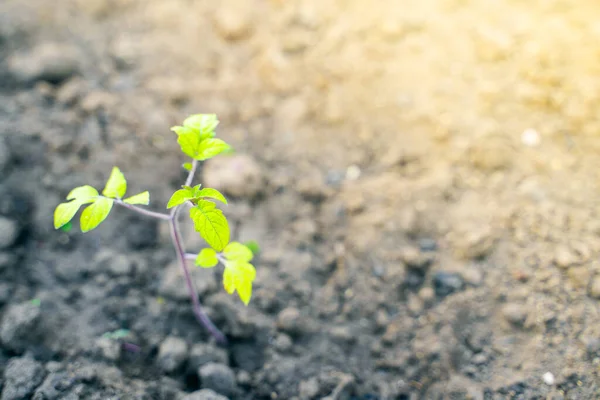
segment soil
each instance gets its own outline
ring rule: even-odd
[[[0,399],[321,399],[600,399],[600,261],[599,175],[600,123],[600,5],[592,1],[539,0],[517,1],[462,0],[342,1],[62,0],[58,2],[3,0],[0,9]],[[234,238],[260,242],[254,295],[248,308],[223,290],[218,269],[193,271],[205,310],[229,338],[229,346],[219,348],[194,318],[165,227],[118,208],[94,233],[54,231],[52,211],[75,185],[90,184],[100,189],[114,164],[119,166],[129,180],[130,194],[149,189],[152,208],[159,211],[185,178],[184,161],[169,127],[198,112],[216,113],[221,121],[218,132],[239,154],[202,169],[198,181],[216,182],[231,198],[225,212],[232,222]],[[191,228],[186,228],[187,249],[198,251],[203,245]]]

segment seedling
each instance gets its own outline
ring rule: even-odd
[[[221,210],[216,207],[215,200],[227,205],[227,199],[216,189],[202,188],[200,184],[191,186],[199,162],[229,151],[230,147],[226,142],[215,137],[215,129],[219,122],[214,114],[195,114],[184,120],[183,125],[171,128],[177,135],[177,140],[183,153],[191,158],[191,162],[182,165],[189,173],[182,188],[174,192],[167,204],[168,213],[156,212],[142,207],[150,204],[149,192],[145,191],[126,198],[127,182],[120,169],[114,166],[101,195],[93,186],[86,185],[74,188],[66,197],[68,201],[57,206],[54,213],[54,229],[70,230],[71,222],[81,206],[86,205],[80,216],[80,226],[83,233],[92,230],[105,220],[115,204],[151,218],[158,219],[169,223],[172,242],[190,295],[195,316],[220,343],[226,343],[226,338],[210,320],[201,307],[186,261],[194,260],[196,267],[211,268],[220,263],[224,265],[223,282],[225,290],[232,295],[236,290],[243,304],[248,305],[252,294],[252,284],[256,274],[255,268],[251,263],[253,252],[259,247],[253,242],[247,246],[238,242],[230,242],[230,232],[228,222]],[[186,253],[179,229],[179,213],[187,207],[195,229],[210,247],[202,249],[198,254]]]

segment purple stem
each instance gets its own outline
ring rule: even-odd
[[[198,296],[186,262],[186,256],[178,224],[178,214],[181,206],[174,207],[169,214],[165,214],[151,211],[126,203],[121,200],[115,200],[116,203],[126,208],[139,213],[143,215],[159,219],[169,221],[171,237],[177,254],[178,262],[183,272],[188,290],[192,303],[194,314],[199,322],[205,326],[205,327],[216,340],[219,344],[226,344],[227,340],[223,333],[215,326],[203,310],[198,298]],[[198,160],[193,160],[191,168],[185,182],[185,186],[190,186],[198,164]]]

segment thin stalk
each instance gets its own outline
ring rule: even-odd
[[[198,295],[191,277],[189,269],[186,263],[186,259],[190,255],[185,253],[181,236],[179,229],[178,218],[181,205],[173,208],[169,214],[160,213],[148,210],[126,203],[118,199],[114,199],[115,203],[128,209],[143,215],[169,222],[171,236],[173,244],[176,250],[178,261],[183,273],[191,300],[194,314],[197,319],[210,333],[219,343],[226,344],[227,340],[223,333],[215,326],[203,310],[198,298]],[[197,168],[198,162],[194,160],[191,168],[185,182],[185,186],[190,186]]]
[[[144,209],[140,207],[126,203],[118,199],[113,200],[115,203],[128,209],[143,215],[161,220],[170,221],[172,217],[168,214],[156,212]]]
[[[176,206],[171,210],[170,217],[170,230],[173,243],[176,249],[178,261],[183,273],[192,302],[193,310],[196,317],[206,328],[217,341],[223,344],[227,343],[227,339],[223,334],[212,322],[203,310],[200,304],[197,293],[186,262],[186,255],[179,230],[178,221],[178,217],[180,206]],[[191,168],[185,182],[185,186],[190,186],[198,164],[197,160],[193,160]]]

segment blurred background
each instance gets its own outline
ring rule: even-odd
[[[600,232],[598,182],[600,139],[600,5],[592,1],[540,0],[405,0],[401,1],[165,0],[2,0],[0,4],[0,368],[2,399],[316,399],[575,398],[599,398],[600,326]],[[114,164],[128,177],[130,194],[149,189],[152,209],[160,211],[185,178],[184,159],[170,129],[192,113],[216,113],[221,122],[217,134],[234,146],[237,154],[210,160],[199,172],[198,181],[221,190],[232,200],[225,210],[236,240],[256,240],[260,245],[254,295],[249,307],[223,291],[218,270],[193,271],[200,297],[209,315],[231,340],[229,347],[219,348],[194,319],[166,227],[116,208],[99,230],[85,234],[52,230],[52,212],[74,186],[89,184],[101,189]],[[188,251],[199,251],[204,245],[191,226],[184,229]]]

